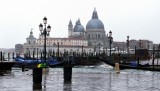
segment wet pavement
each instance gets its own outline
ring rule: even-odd
[[[30,68],[29,70],[24,72],[19,68],[13,68],[11,72],[4,74],[4,76],[0,76],[0,91],[160,91],[160,72],[145,71],[139,70],[135,70],[129,69],[125,70],[121,70],[119,74],[116,73],[113,68],[109,66],[104,64],[105,65],[95,66],[77,67],[73,68],[72,78],[72,82],[64,82],[63,79],[63,69],[61,68],[49,68],[49,72],[45,74],[43,74],[42,84],[33,84],[32,74],[32,70]]]

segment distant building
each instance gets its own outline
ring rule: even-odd
[[[19,54],[24,53],[23,45],[21,44],[16,44],[15,47],[15,52]]]
[[[141,39],[137,40],[130,40],[130,47],[131,49],[135,49],[135,47],[138,49],[153,49],[153,42],[145,39]]]
[[[121,51],[122,51],[126,50],[126,42],[114,41],[113,43],[113,47],[118,50]]]
[[[152,41],[142,39],[138,40],[132,39],[129,41],[129,49],[131,50],[135,50],[135,48],[138,49],[147,49],[152,50],[153,49],[153,45],[154,45]],[[119,42],[114,41],[113,43],[113,47],[118,50],[119,47],[119,51],[121,51],[126,52],[127,50],[127,43],[125,42],[121,42],[117,41]],[[157,47],[156,45],[155,48]]]

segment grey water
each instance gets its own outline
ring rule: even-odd
[[[105,64],[101,64],[103,65],[96,66],[74,67],[73,69],[72,78],[72,82],[68,83],[64,82],[63,77],[63,68],[49,68],[49,72],[44,74],[43,75],[42,84],[35,88],[35,86],[32,81],[32,69],[28,69],[28,71],[22,72],[20,68],[12,68],[12,71],[8,73],[4,74],[4,76],[0,76],[0,91],[160,91],[160,72],[156,72],[139,70],[125,69],[127,70],[120,70],[119,74],[115,72],[114,68],[111,67]]]

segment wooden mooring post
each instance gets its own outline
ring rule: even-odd
[[[139,56],[137,59],[137,65],[138,69],[140,66],[139,62],[140,63],[139,61]]]
[[[33,83],[33,90],[36,91],[41,91],[42,87],[42,84],[40,83]]]
[[[3,58],[3,54],[1,50],[0,55],[1,60],[0,58],[1,62],[2,62]]]
[[[36,84],[40,84],[42,81],[42,68],[33,68],[33,83]]]
[[[72,66],[64,66],[63,69],[64,82],[71,82],[72,78]]]
[[[26,71],[25,70],[25,66],[26,65],[22,64],[22,72]]]

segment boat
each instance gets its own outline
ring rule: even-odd
[[[53,67],[59,66],[63,64],[63,62],[57,61],[59,60],[55,57],[50,57],[45,61],[44,59],[40,59],[26,58],[18,56],[14,58],[12,58],[16,61],[16,65],[14,66],[19,66],[19,67],[23,66],[28,67],[34,67],[38,65],[39,64],[46,63],[46,66]]]
[[[48,66],[52,68],[53,67],[58,67],[63,65],[64,63],[64,62],[59,61],[57,57],[50,57],[47,62]]]
[[[139,64],[135,61],[131,61],[130,63],[123,63],[119,62],[119,65],[120,69],[138,69],[142,70],[155,71],[160,71],[160,68],[156,67],[153,67],[153,65],[145,64],[143,65]],[[115,63],[117,62],[112,62],[107,59],[101,58],[100,56],[98,57],[99,59],[100,60],[109,65],[113,67],[115,67]]]
[[[133,68],[131,69],[136,68],[137,68],[137,65],[132,65],[128,63],[119,63],[120,69],[126,69]],[[117,62],[112,62],[107,59],[102,59],[104,58],[99,57],[99,61],[100,60],[109,65],[113,67],[115,67],[115,63]]]

